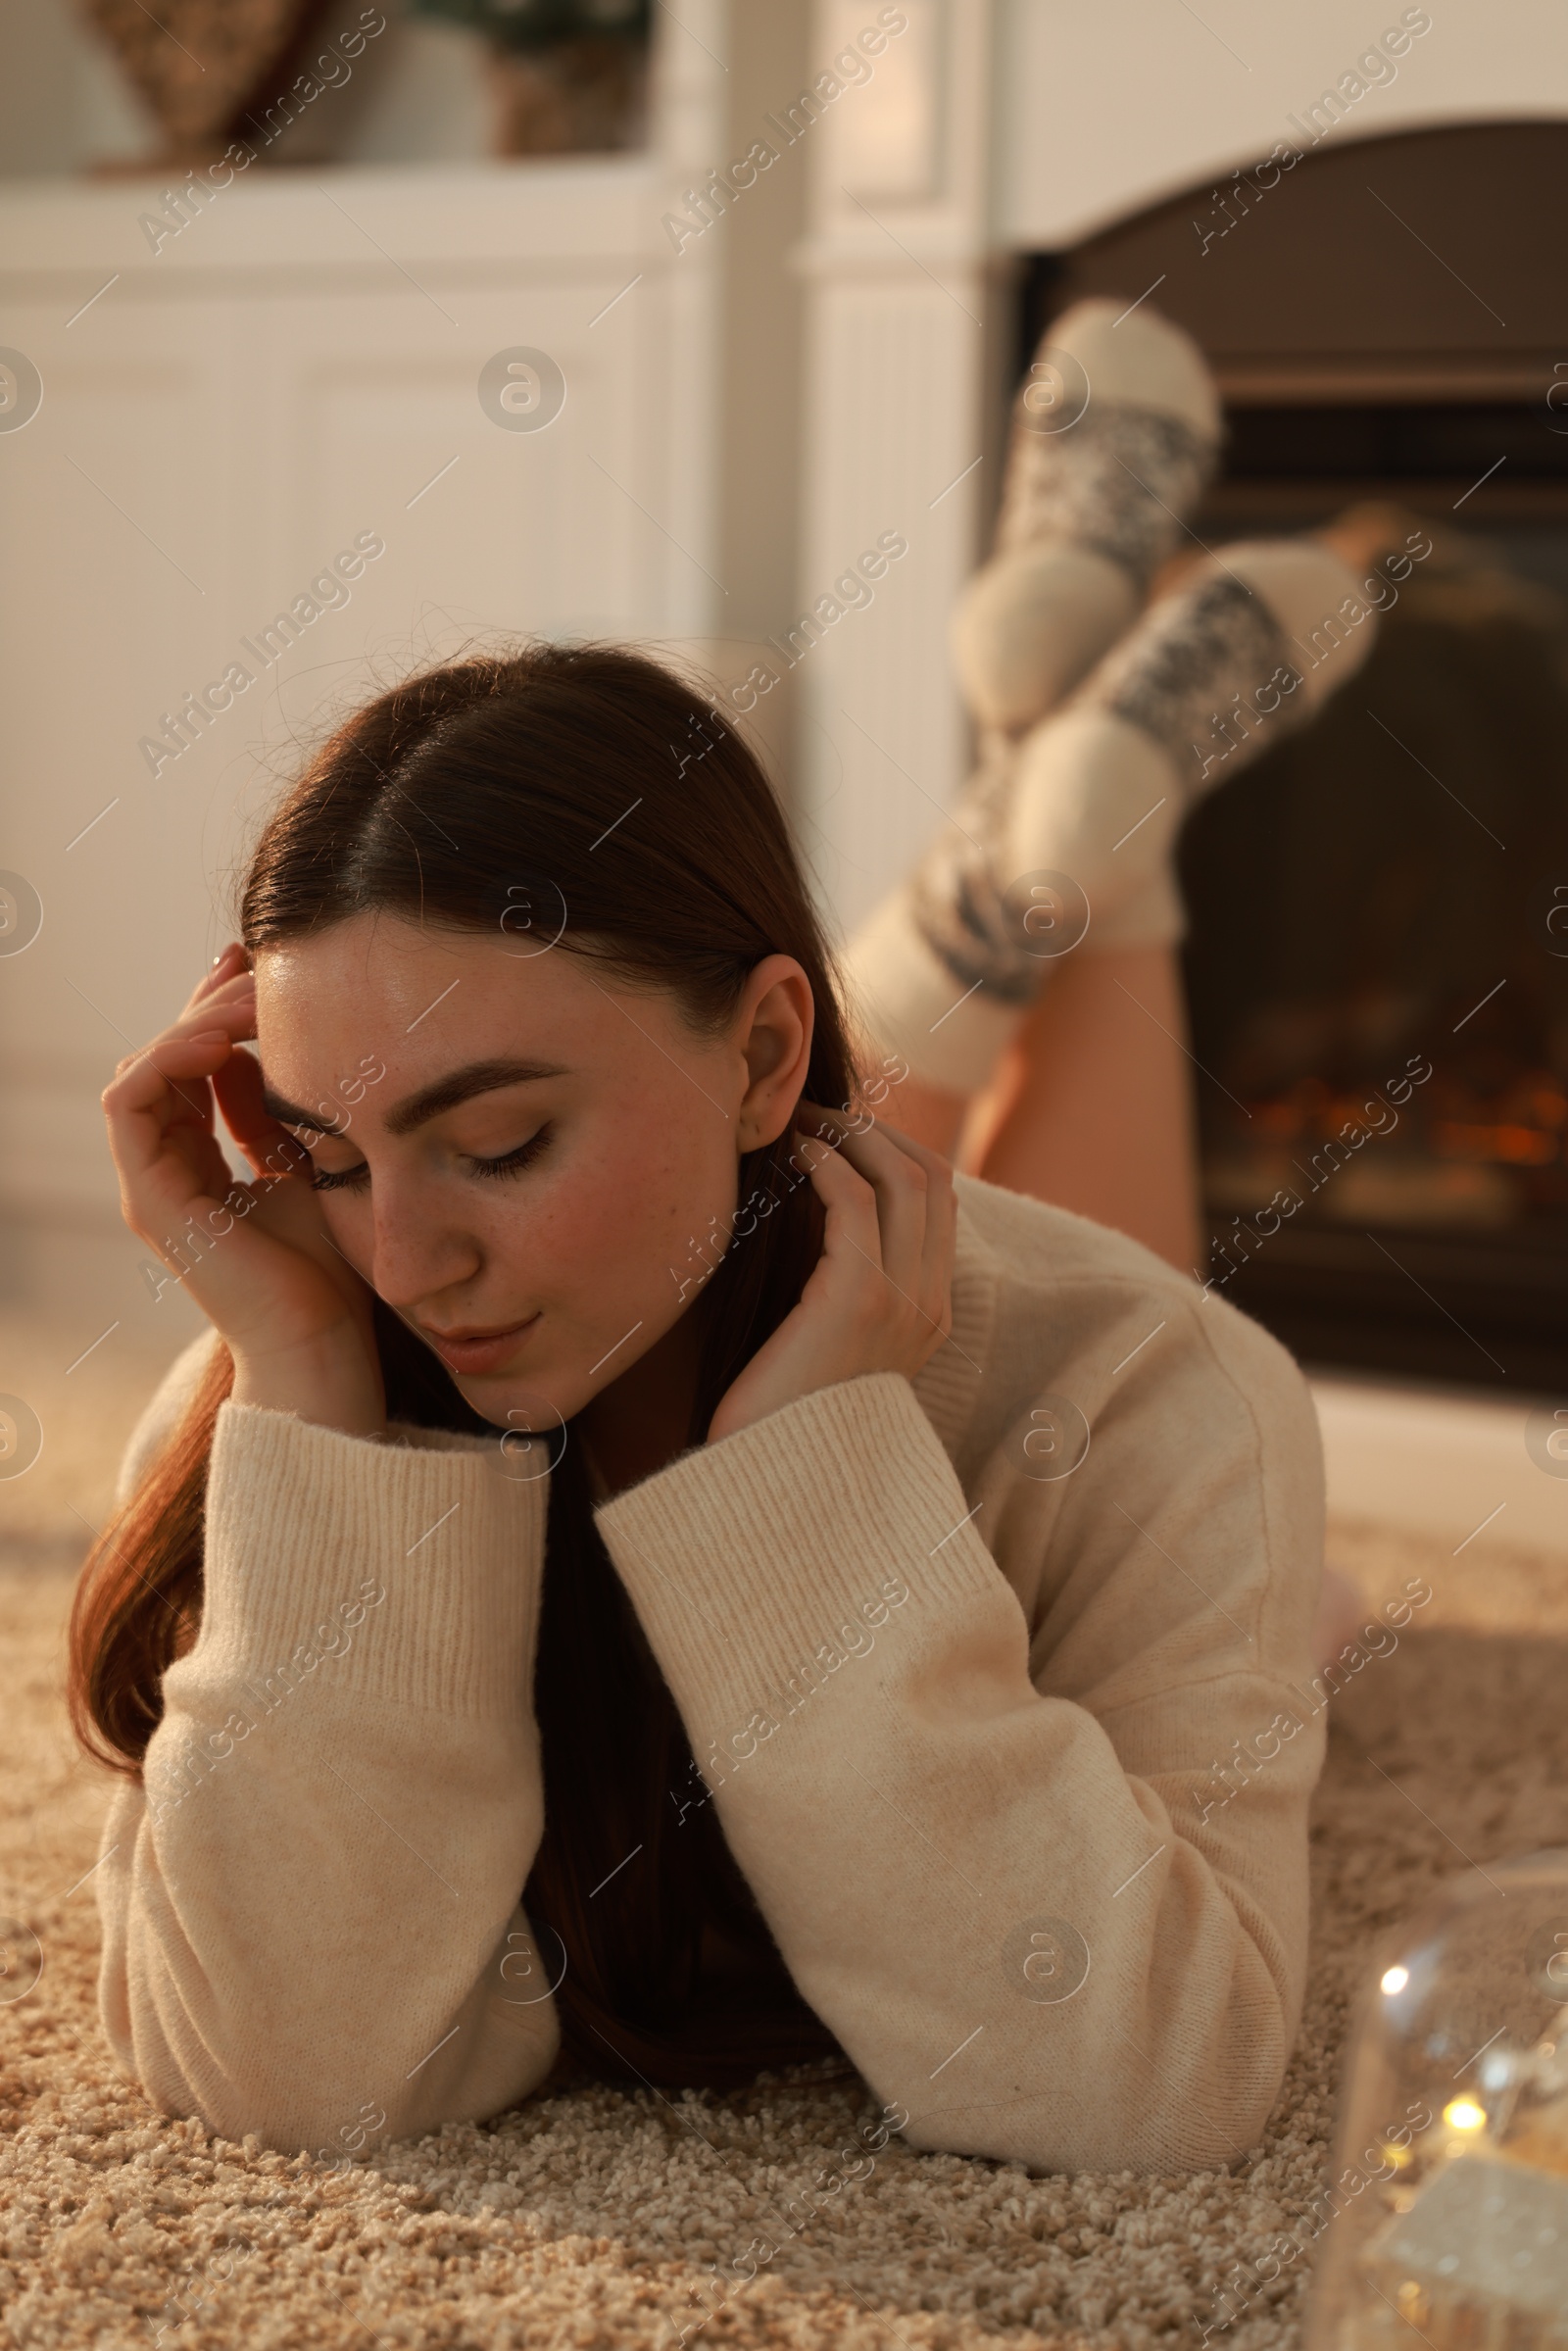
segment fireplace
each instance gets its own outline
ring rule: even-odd
[[[1192,927],[1185,952],[1210,1253],[1200,1272],[1310,1362],[1486,1387],[1568,1391],[1568,338],[1555,231],[1568,150],[1561,124],[1446,129],[1336,146],[1177,199],[1068,253],[1035,257],[1025,269],[1019,313],[1021,363],[1051,317],[1084,294],[1149,295],[1205,347],[1225,400],[1229,430],[1224,470],[1192,527],[1202,542],[1334,524],[1364,553],[1414,546],[1369,661],[1314,725],[1213,793],[1191,818],[1179,852]]]

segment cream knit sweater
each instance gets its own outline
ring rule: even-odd
[[[811,1394],[600,1505],[597,1522],[680,1708],[702,1770],[670,1800],[711,1799],[796,1982],[882,2100],[906,2108],[911,2144],[1069,2170],[1210,2168],[1255,2145],[1278,2089],[1300,2011],[1306,1945],[1306,1808],[1322,1760],[1323,1718],[1303,1696],[1320,1566],[1323,1477],[1312,1403],[1289,1356],[1255,1325],[1118,1235],[962,1176],[952,1336],[915,1378],[870,1374]],[[101,2014],[116,2055],[161,2108],[281,2148],[340,2151],[506,2109],[541,2082],[557,2054],[558,1946],[535,1947],[521,1905],[545,1805],[531,1697],[548,1484],[504,1476],[486,1440],[405,1429],[371,1443],[251,1406],[222,1406],[210,1471],[203,1624],[192,1650],[169,1670],[143,1786],[121,1784],[103,1836]],[[153,1456],[200,1368],[204,1341],[175,1366],[131,1443],[125,1483]]]

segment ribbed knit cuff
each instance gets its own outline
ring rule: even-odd
[[[271,1409],[225,1402],[218,1415],[208,1485],[202,1628],[189,1661],[207,1678],[311,1674],[330,1656],[334,1688],[465,1717],[529,1714],[549,1480],[515,1484],[498,1469],[499,1449],[479,1438],[397,1429],[388,1443],[348,1436]]]
[[[712,1445],[695,1449],[597,1510],[595,1519],[695,1738],[744,1723],[828,1643],[836,1655],[905,1609],[917,1618],[933,1607],[968,1613],[1002,1579],[968,1523],[969,1508],[952,1463],[906,1378],[878,1372],[817,1390]]]

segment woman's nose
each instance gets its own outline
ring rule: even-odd
[[[428,1202],[419,1209],[384,1197],[376,1201],[371,1276],[372,1288],[390,1306],[411,1312],[442,1293],[471,1280],[483,1265],[484,1253],[476,1237],[443,1220]]]

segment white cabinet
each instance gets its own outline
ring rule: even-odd
[[[238,183],[156,254],[138,220],[157,194],[142,182],[0,192],[0,343],[24,352],[44,379],[43,407],[22,430],[0,431],[0,868],[23,873],[43,900],[43,931],[25,952],[0,956],[0,1201],[13,1217],[113,1221],[115,1194],[95,1101],[115,1059],[170,1016],[231,926],[221,906],[264,807],[335,707],[363,697],[368,682],[497,631],[676,641],[707,638],[726,626],[717,572],[713,368],[701,367],[718,276],[704,256],[676,257],[661,234],[662,167],[639,157],[466,171],[312,173]],[[564,406],[543,429],[503,429],[480,405],[478,377],[492,355],[521,346],[550,354],[565,380]],[[235,663],[255,680],[219,712],[167,760],[141,748]],[[347,589],[310,585],[355,540],[381,548]],[[295,640],[264,666],[261,634],[280,612],[298,615]]]

